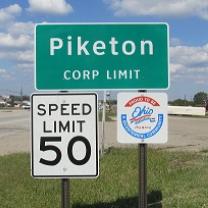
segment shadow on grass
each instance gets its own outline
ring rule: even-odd
[[[73,208],[138,208],[138,197],[132,197],[130,198],[122,198],[117,200],[113,202],[110,202],[106,203],[104,202],[90,205],[84,204],[86,205],[77,204],[73,205]],[[148,208],[162,208],[162,195],[161,191],[153,191],[148,194]]]

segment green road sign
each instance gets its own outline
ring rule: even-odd
[[[53,90],[76,89],[163,89],[167,89],[169,85],[169,56],[168,47],[169,49],[168,25],[164,23],[96,23],[95,24],[87,23],[85,24],[37,24],[35,34],[36,49],[35,56],[35,80],[37,90]]]

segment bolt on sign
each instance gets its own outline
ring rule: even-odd
[[[33,94],[32,99],[32,173],[33,177],[45,177],[64,178],[68,177],[73,178],[86,178],[97,177],[99,172],[98,155],[98,141],[97,118],[97,95],[93,93],[83,94]]]
[[[35,85],[38,90],[53,90],[76,89],[163,89],[167,89],[169,85],[169,62],[168,58],[169,38],[169,31],[167,23],[90,23],[78,24],[37,24],[35,31]]]
[[[163,143],[167,142],[168,135],[167,134],[167,95],[164,93],[119,93],[118,96],[117,121],[117,139],[119,143]]]

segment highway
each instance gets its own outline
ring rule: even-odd
[[[168,122],[169,130],[169,136],[168,143],[161,145],[151,145],[152,147],[157,148],[165,148],[169,150],[191,150],[196,151],[206,149],[208,149],[208,118],[183,117],[175,116],[169,116]],[[30,127],[30,110],[2,111],[1,109],[0,114],[0,155],[1,155],[19,152],[29,152],[31,144]],[[105,145],[107,148],[111,146],[118,147],[124,147],[124,145],[118,144],[116,140],[116,122],[106,122],[105,129]],[[101,122],[98,129],[101,134]]]
[[[12,153],[21,152],[28,152],[30,148],[30,111],[26,110],[19,110],[15,111],[0,111],[0,155],[8,154]]]

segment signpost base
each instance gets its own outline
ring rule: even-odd
[[[61,187],[62,191],[61,198],[61,208],[70,208],[70,194],[69,190],[70,188],[70,183],[69,179],[61,179]]]
[[[147,208],[147,144],[139,144],[138,147],[139,167],[139,172],[138,170],[139,176],[139,192],[138,207],[141,208]]]

